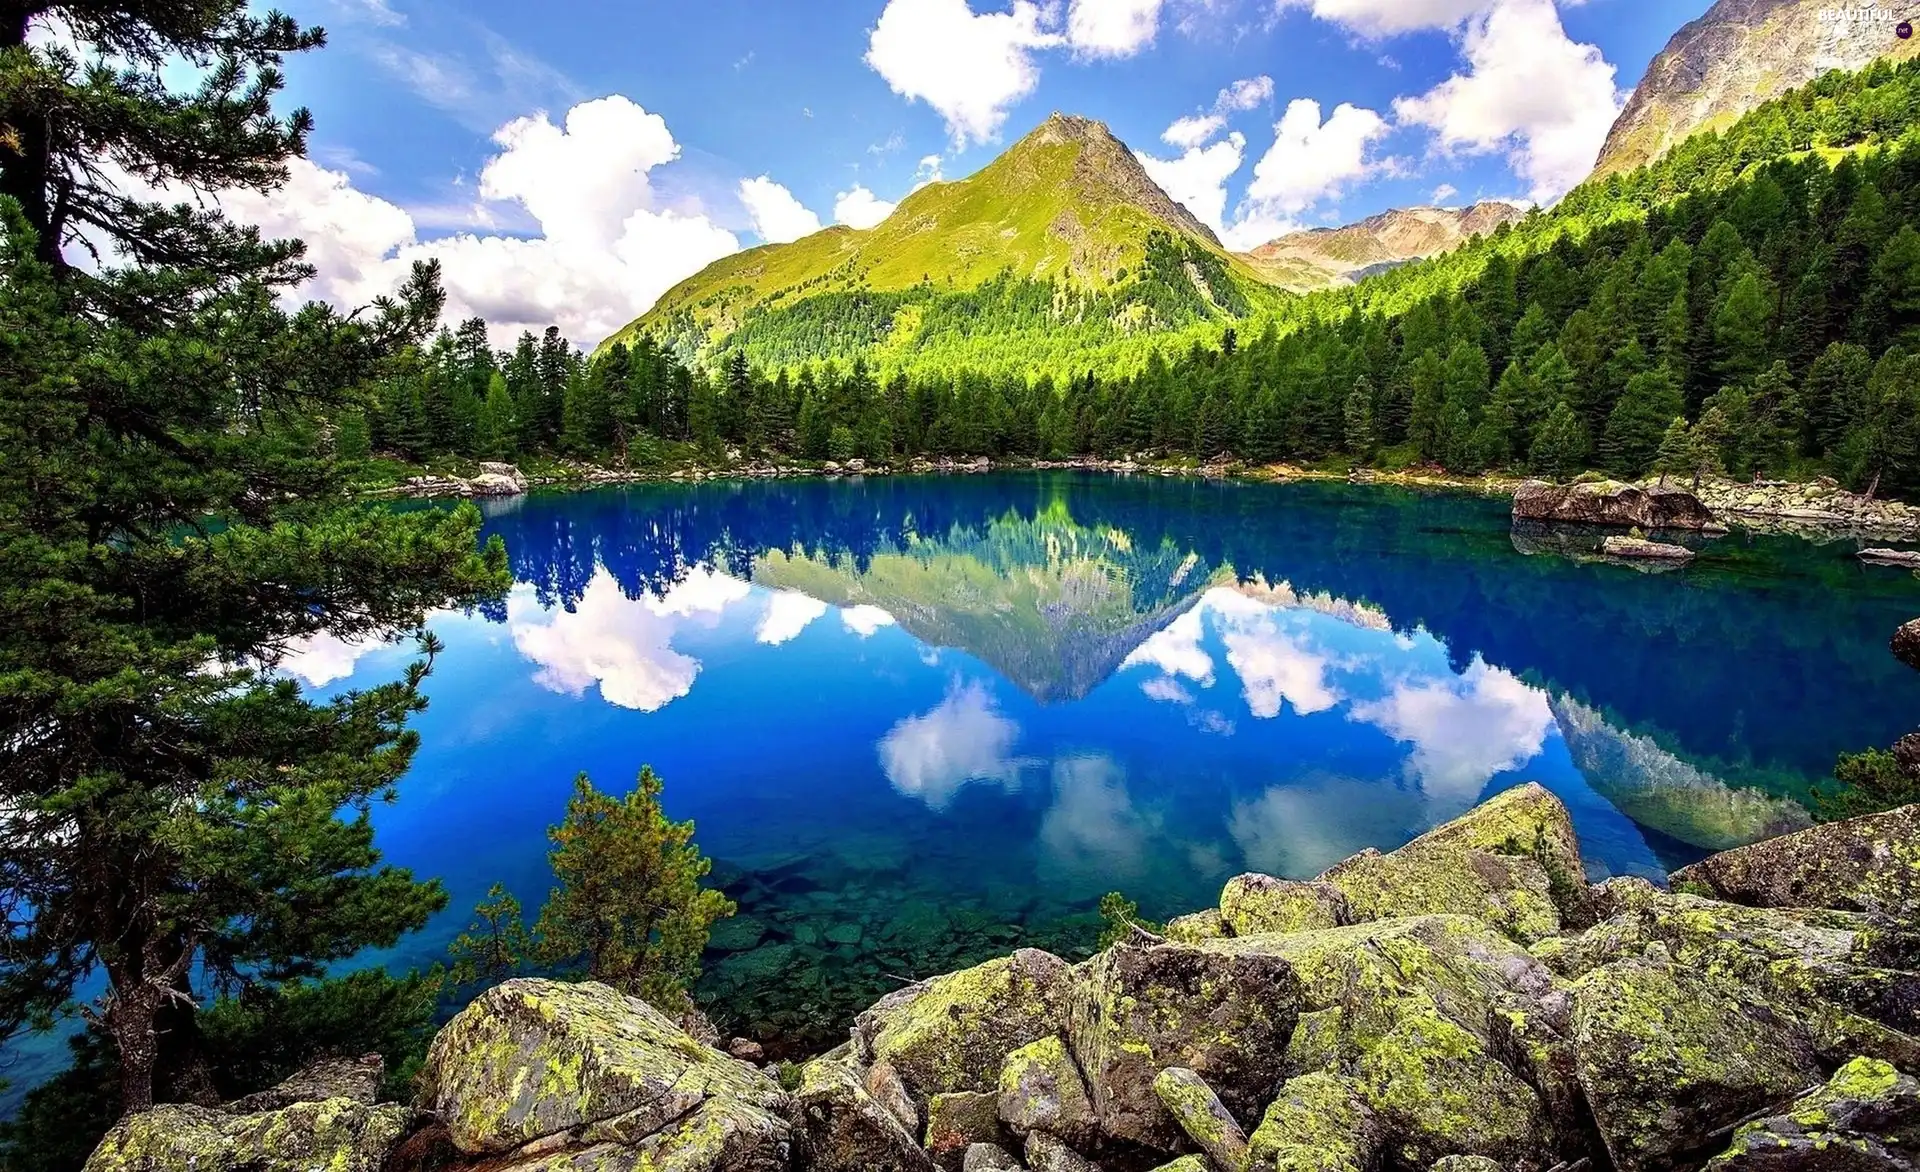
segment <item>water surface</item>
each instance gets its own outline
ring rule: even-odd
[[[742,915],[718,930],[700,992],[727,1028],[783,1038],[830,1039],[849,1014],[890,987],[1030,943],[1074,954],[1092,946],[1097,897],[1118,888],[1159,917],[1211,904],[1225,878],[1247,869],[1303,878],[1368,845],[1388,850],[1505,787],[1537,779],[1571,807],[1593,874],[1645,874],[1805,822],[1798,802],[1840,751],[1892,741],[1920,715],[1920,679],[1885,652],[1888,635],[1920,605],[1912,575],[1855,565],[1849,545],[1735,534],[1710,544],[1690,569],[1658,575],[1555,555],[1510,534],[1504,501],[1339,485],[1276,486],[1040,473],[623,488],[494,504],[487,529],[505,538],[517,584],[502,608],[435,620],[447,645],[418,725],[425,741],[398,804],[377,814],[387,857],[447,882],[454,907],[384,961],[434,960],[496,879],[536,910],[548,884],[545,837],[580,770],[618,791],[647,763],[664,775],[669,813],[689,819]],[[391,678],[408,651],[319,642],[286,666],[321,692]]]

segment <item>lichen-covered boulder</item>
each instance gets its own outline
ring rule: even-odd
[[[1218,909],[1210,908],[1173,918],[1166,923],[1164,934],[1165,939],[1178,943],[1195,943],[1202,940],[1222,938],[1230,933]]]
[[[1712,530],[1721,526],[1714,514],[1694,494],[1674,486],[1655,485],[1643,488],[1622,482],[1606,480],[1562,485],[1530,480],[1515,488],[1511,511],[1515,520],[1546,521],[1660,529]]]
[[[1880,1060],[1860,1057],[1842,1066],[1826,1085],[1799,1098],[1786,1113],[1744,1124],[1736,1131],[1730,1146],[1708,1165],[1709,1172],[1910,1172],[1920,1138],[1920,1082]]]
[[[1179,1067],[1169,1067],[1156,1078],[1153,1088],[1163,1104],[1174,1117],[1188,1137],[1222,1169],[1240,1169],[1246,1164],[1249,1140],[1242,1128],[1203,1079],[1193,1071]]]
[[[1573,984],[1573,1001],[1579,1077],[1599,1133],[1617,1172],[1663,1169],[1712,1154],[1700,1147],[1715,1130],[1769,1104],[1784,1102],[1817,1080],[1820,1069],[1808,1030],[1746,985],[1671,960],[1657,944],[1643,957],[1630,957],[1591,971]]]
[[[319,1102],[331,1099],[345,1099],[369,1105],[377,1103],[386,1063],[380,1054],[375,1053],[353,1058],[325,1059],[309,1064],[274,1087],[222,1104],[220,1109],[230,1114],[250,1114],[281,1109],[298,1103]]]
[[[343,1097],[288,1105],[276,1110],[244,1114],[184,1105],[165,1105],[122,1119],[110,1129],[85,1165],[85,1172],[161,1172],[178,1168],[200,1172],[308,1172],[317,1168],[332,1172],[382,1172],[388,1156],[410,1130],[414,1112],[397,1105],[374,1106]]]
[[[1458,914],[1480,918],[1518,941],[1529,943],[1559,933],[1563,923],[1581,927],[1592,919],[1584,870],[1570,817],[1561,802],[1542,786],[1530,783],[1505,792],[1388,854],[1367,850],[1333,867],[1319,877],[1346,896],[1348,922],[1430,914]]]
[[[1062,1037],[1050,1035],[1011,1053],[1004,1062],[998,1089],[998,1118],[1020,1136],[1034,1130],[1045,1130],[1075,1144],[1092,1144],[1099,1132],[1099,1118],[1086,1084]]]
[[[1380,1128],[1355,1084],[1327,1072],[1317,1072],[1288,1080],[1268,1107],[1248,1143],[1247,1172],[1366,1172],[1374,1167],[1383,1142]]]
[[[1890,647],[1896,658],[1911,667],[1920,670],[1920,617],[1907,622],[1897,629],[1891,640]]]
[[[1003,1172],[1022,1168],[1020,1160],[998,1144],[977,1143],[970,1146],[965,1152],[962,1163],[962,1172]]]
[[[1219,916],[1235,936],[1274,932],[1291,932],[1334,927],[1346,922],[1347,901],[1343,892],[1332,884],[1320,881],[1302,882],[1280,879],[1257,873],[1246,873],[1229,880],[1220,894]]]
[[[1032,1172],[1101,1172],[1100,1168],[1061,1139],[1044,1131],[1034,1131],[1027,1136],[1024,1147],[1025,1161]]]
[[[1010,956],[927,980],[889,995],[858,1016],[854,1028],[854,1043],[863,1061],[891,1063],[916,1100],[942,1092],[996,1090],[1004,1058],[1014,1050],[1061,1029],[1071,968],[1056,956],[1037,949],[1023,949]]]
[[[1177,1150],[1182,1132],[1153,1089],[1154,1079],[1168,1066],[1182,1066],[1200,1074],[1231,1110],[1251,1118],[1262,1106],[1284,1061],[1285,1049],[1300,1007],[1299,986],[1288,960],[1259,950],[1222,951],[1237,941],[1223,940],[1198,944],[1116,945],[1081,965],[1073,987],[1068,1041],[1088,1084],[1105,1134],[1167,1151]]]
[[[929,1098],[925,1139],[925,1148],[944,1167],[958,1168],[967,1148],[976,1143],[995,1143],[1001,1138],[1002,1130],[999,1115],[997,1094],[986,1092],[952,1092],[933,1095]]]
[[[1178,1158],[1154,1168],[1151,1172],[1217,1172],[1216,1167],[1205,1157],[1194,1153]]]
[[[1879,913],[1920,922],[1920,804],[1814,827],[1717,854],[1675,872],[1670,880],[1675,888],[1738,904],[1770,908],[1827,908]]]
[[[891,1064],[880,1061],[867,1068],[863,1078],[863,1086],[873,1098],[892,1113],[910,1133],[920,1132],[922,1120],[920,1108],[914,1102]]]
[[[1424,916],[1304,933],[1238,938],[1208,946],[1224,950],[1262,950],[1287,959],[1298,978],[1315,1037],[1310,1046],[1290,1042],[1287,1071],[1344,1075],[1341,1085],[1361,1101],[1399,1163],[1419,1167],[1447,1153],[1483,1154],[1512,1163],[1559,1144],[1539,1086],[1558,1100],[1571,1100],[1570,1075],[1551,1060],[1572,1030],[1564,992],[1545,966],[1489,926],[1462,916]],[[1496,1036],[1496,1024],[1516,1018],[1529,1023],[1526,1045],[1511,1045],[1510,1027]]]
[[[456,1147],[472,1156],[507,1152],[536,1139],[621,1118],[620,1137],[634,1143],[715,1099],[748,1110],[706,1113],[702,1121],[718,1126],[738,1122],[749,1113],[756,1132],[786,1106],[786,1096],[767,1075],[694,1040],[657,1009],[602,984],[520,979],[498,985],[479,996],[436,1035],[421,1075],[419,1104],[443,1120]]]
[[[802,1070],[800,1087],[794,1096],[815,1172],[934,1172],[935,1162],[891,1110],[869,1094],[849,1055],[836,1053],[808,1062]]]

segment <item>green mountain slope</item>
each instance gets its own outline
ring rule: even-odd
[[[1055,114],[972,177],[927,186],[906,197],[886,220],[868,231],[836,226],[792,243],[762,246],[722,259],[670,290],[650,311],[604,344],[652,333],[687,358],[737,346],[767,366],[864,354],[886,366],[953,352],[975,367],[992,367],[1032,348],[1083,351],[1138,335],[1239,319],[1283,297],[1151,180],[1126,145],[1098,121]]]

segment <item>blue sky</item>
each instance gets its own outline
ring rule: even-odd
[[[316,113],[312,158],[274,198],[229,198],[233,214],[309,239],[322,275],[310,292],[341,302],[365,300],[421,254],[442,255],[455,312],[484,314],[501,338],[554,320],[588,346],[715,256],[838,221],[867,225],[921,181],[966,176],[1055,109],[1099,117],[1148,161],[1154,177],[1240,248],[1290,228],[1351,220],[1393,206],[1486,198],[1551,200],[1580,178],[1626,93],[1672,31],[1707,8],[1707,0],[1066,0],[1045,4],[976,0],[704,0],[697,3],[469,0],[290,0],[293,15],[329,29],[331,47],[292,64],[288,96]]]

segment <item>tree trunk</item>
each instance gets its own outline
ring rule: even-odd
[[[137,978],[123,986],[116,979],[113,999],[105,1016],[106,1027],[115,1044],[119,1066],[120,1109],[123,1116],[145,1111],[154,1105],[154,1074],[159,1059],[159,1039],[154,1026],[158,1002],[158,993]]]

